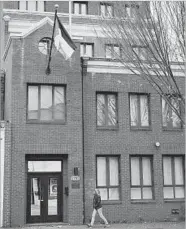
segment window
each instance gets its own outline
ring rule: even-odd
[[[136,11],[139,9],[139,5],[133,4],[125,4],[125,17],[128,18],[132,18],[136,15]]]
[[[139,46],[135,45],[134,47],[133,45],[133,51],[135,52],[134,57],[134,59],[138,59],[138,58],[142,60],[145,60],[147,57],[147,48],[144,46]],[[137,54],[137,58],[136,56]]]
[[[131,94],[129,95],[130,99],[130,123],[131,127],[138,128],[146,128],[150,126],[149,115],[149,95],[145,94]]]
[[[93,44],[83,43],[81,44],[80,45],[80,56],[93,57],[94,55],[93,49],[94,45]]]
[[[166,101],[162,98],[162,123],[164,128],[181,128],[181,121],[177,114],[174,112],[173,108],[170,107]],[[181,114],[180,103],[179,105],[179,100],[172,98],[171,101],[172,106]]]
[[[43,12],[45,7],[44,5],[44,1],[22,1],[24,0],[18,2],[18,9],[23,10],[34,11],[38,11]]]
[[[182,156],[163,156],[163,171],[164,185],[163,189],[164,195],[164,199],[175,199],[184,198],[185,188],[184,189],[185,184],[184,183],[185,179],[184,166],[184,157]]]
[[[108,93],[103,94],[101,93],[97,93],[97,126],[100,127],[116,127],[117,125],[117,103],[116,94],[111,93],[107,94]]]
[[[134,200],[141,199],[139,200],[148,199],[153,199],[153,194],[152,169],[152,156],[131,156],[130,160],[131,166],[131,199]]]
[[[105,50],[106,55],[106,59],[107,58],[117,59],[120,58],[121,54],[121,51],[119,46],[118,45],[110,44],[106,44],[105,46],[106,52]]]
[[[106,17],[113,17],[114,12],[113,7],[113,5],[106,3],[100,3],[100,12],[101,16]]]
[[[97,156],[97,177],[96,181],[97,183],[97,187],[100,191],[101,196],[102,200],[118,200],[120,199],[119,190],[119,157],[117,156]]]
[[[79,14],[84,15],[88,14],[88,3],[86,2],[73,2],[74,14]]]
[[[27,119],[30,121],[42,121],[46,122],[57,121],[64,122],[65,120],[65,89],[63,86],[45,85],[29,85],[28,88],[28,104]]]

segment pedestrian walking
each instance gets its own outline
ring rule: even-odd
[[[88,224],[89,229],[90,227],[91,229],[94,224],[95,219],[96,215],[97,211],[100,217],[104,222],[105,223],[105,227],[109,227],[110,225],[109,226],[108,222],[104,216],[102,212],[102,209],[101,198],[99,189],[95,189],[94,193],[93,202],[93,210],[91,222],[92,223]]]

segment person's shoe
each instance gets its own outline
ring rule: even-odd
[[[109,226],[111,225],[107,224],[103,227],[106,228],[111,227]]]
[[[88,228],[92,228],[92,227],[89,223],[88,226],[87,224]]]

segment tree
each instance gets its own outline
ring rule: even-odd
[[[165,119],[177,117],[177,121],[184,125],[185,99],[178,85],[178,79],[177,74],[184,75],[185,47],[186,46],[185,37],[186,16],[185,3],[180,1],[162,2],[164,1],[153,1],[149,2],[141,2],[142,4],[138,5],[138,2],[118,2],[113,5],[113,12],[111,10],[100,17],[99,22],[103,33],[109,41],[111,43],[117,44],[118,48],[113,49],[110,45],[110,52],[121,62],[124,67],[129,69],[133,73],[141,77],[153,87],[163,99],[164,103],[164,108],[167,112]],[[167,106],[171,108],[171,117],[168,117],[168,110]]]

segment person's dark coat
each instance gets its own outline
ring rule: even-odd
[[[98,194],[94,194],[93,203],[93,208],[97,210],[101,208],[102,206],[101,202],[101,198]]]

